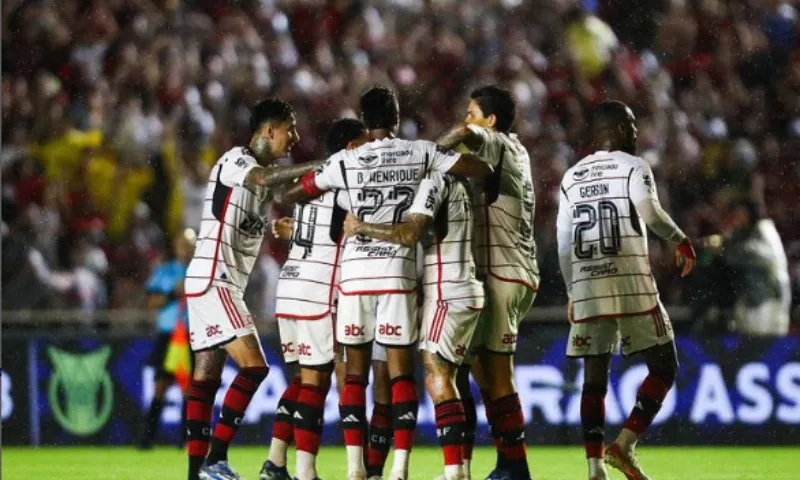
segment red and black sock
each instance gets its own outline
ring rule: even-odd
[[[364,446],[366,422],[366,380],[359,376],[355,375],[347,375],[345,378],[345,383],[340,396],[340,418],[346,446]]]
[[[466,416],[462,402],[458,399],[454,399],[435,404],[435,415],[437,431],[437,436],[443,452],[445,466],[454,465],[461,465],[464,459],[463,450],[463,438],[466,421]]]
[[[215,427],[207,462],[211,464],[227,460],[228,448],[242,421],[245,412],[255,392],[268,373],[268,367],[247,367],[241,369],[227,390],[223,403],[220,417]]]
[[[495,405],[492,401],[488,391],[481,389],[480,391],[484,404],[485,411],[491,435],[497,452],[496,461],[496,465],[499,467],[503,466],[505,458],[500,447],[500,441],[499,432],[496,426],[496,422],[497,418]]]
[[[375,403],[373,408],[369,426],[369,442],[366,461],[367,478],[375,476],[381,477],[391,445],[393,436],[392,423],[392,408],[388,405]]]
[[[187,445],[189,460],[188,480],[198,480],[199,471],[207,454],[211,432],[210,425],[215,395],[220,385],[219,381],[204,381],[192,380],[189,391],[186,409],[187,415],[186,427],[188,432]]]
[[[297,450],[307,452],[317,456],[321,442],[321,438],[324,422],[324,406],[327,393],[328,392],[317,386],[304,383],[301,387],[294,416],[294,434]]]
[[[394,448],[397,450],[405,450],[410,451],[413,445],[414,437],[417,421],[418,409],[419,403],[418,392],[413,377],[409,375],[404,375],[391,379],[392,403],[392,422],[394,433]]]
[[[673,380],[664,376],[654,373],[650,373],[645,379],[638,391],[636,404],[623,427],[629,429],[638,436],[642,435],[650,425],[660,409],[664,399],[672,386]]]
[[[272,437],[283,441],[289,444],[292,442],[294,435],[293,418],[301,388],[300,377],[294,377],[292,381],[285,390],[280,399],[277,406],[277,411],[273,427],[273,432]]]
[[[580,410],[585,450],[587,458],[603,458],[604,445],[605,406],[604,401],[606,393],[606,385],[585,384],[583,388],[581,399],[581,406]]]
[[[465,391],[459,391],[465,414],[465,421],[463,441],[462,447],[464,460],[471,460],[474,447],[477,423],[477,412],[475,402],[470,390]]]
[[[494,419],[493,430],[497,434],[499,456],[507,465],[514,469],[515,474],[528,473],[524,432],[524,419],[518,394],[514,393],[510,395],[491,401],[491,407]]]

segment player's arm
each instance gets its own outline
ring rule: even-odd
[[[465,123],[459,123],[454,126],[448,131],[437,139],[436,143],[446,149],[455,149],[460,145],[464,145],[472,151],[479,151],[484,143],[484,137]]]
[[[562,186],[560,190],[559,205],[557,217],[557,245],[559,264],[562,276],[565,284],[566,292],[569,298],[568,311],[568,317],[571,322],[573,320],[572,309],[572,242],[573,238],[572,221],[572,206],[569,201]]]
[[[345,236],[363,235],[372,238],[411,247],[415,246],[421,237],[425,227],[431,222],[432,218],[421,214],[410,214],[405,222],[398,224],[378,224],[362,222],[356,217],[349,212],[344,224]]]
[[[431,172],[428,177],[422,180],[415,196],[406,221],[402,223],[393,225],[376,224],[359,221],[356,217],[350,214],[345,221],[345,234],[349,236],[360,234],[372,238],[399,244],[411,247],[415,246],[441,206],[445,195],[446,187],[444,176],[437,172]]]
[[[270,187],[287,183],[296,179],[322,166],[324,162],[322,159],[318,161],[311,161],[296,165],[272,165],[265,167],[258,165],[254,166],[246,175],[243,184],[250,187],[257,186],[263,186]]]
[[[629,188],[631,201],[649,228],[658,236],[664,240],[678,244],[675,254],[677,264],[682,267],[682,277],[687,276],[694,267],[696,256],[692,243],[681,229],[675,223],[669,215],[662,207],[658,198],[655,182],[649,166],[643,161],[630,172]]]
[[[344,159],[340,152],[334,155],[320,165],[314,171],[309,171],[301,176],[298,181],[274,193],[274,200],[282,204],[290,204],[310,200],[318,197],[327,191],[337,189],[347,189],[345,176]]]

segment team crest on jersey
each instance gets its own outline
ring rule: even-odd
[[[572,175],[574,180],[579,181],[583,180],[588,177],[589,173],[589,169],[587,168],[582,168],[582,169],[574,171]]]
[[[366,154],[358,157],[358,161],[361,165],[365,167],[369,167],[374,166],[377,162],[379,156],[374,154]]]

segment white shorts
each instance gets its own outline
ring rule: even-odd
[[[438,301],[433,297],[426,296],[422,311],[422,326],[420,332],[420,338],[419,349],[428,352],[439,355],[446,360],[456,365],[461,365],[466,357],[481,314],[481,309],[475,306],[443,301]]]
[[[222,287],[212,286],[200,296],[187,296],[186,300],[189,320],[190,342],[192,351],[204,350],[220,347],[237,338],[257,334],[253,318],[246,305],[241,291],[234,290]]]
[[[666,311],[660,301],[658,305],[653,311],[644,314],[627,316],[595,319],[571,325],[567,347],[567,356],[576,357],[603,355],[621,351],[625,356],[659,345],[666,344],[674,340],[674,334],[672,326]]]
[[[497,353],[514,353],[516,349],[519,324],[530,310],[536,296],[536,292],[524,284],[499,280],[491,276],[485,283],[486,299],[483,311],[480,316],[470,349],[473,354],[475,350],[483,349]]]
[[[336,340],[343,345],[357,345],[374,341],[389,346],[407,346],[416,342],[418,335],[417,306],[417,293],[401,294],[357,295],[338,295],[338,319],[336,329]]]
[[[278,321],[281,343],[281,349],[286,363],[297,362],[302,366],[320,366],[329,364],[334,361],[335,353],[334,326],[335,322],[333,315],[328,314],[321,318],[313,320],[301,320],[289,318],[278,317]]]

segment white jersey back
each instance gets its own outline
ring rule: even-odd
[[[476,189],[476,196],[474,201],[476,233],[476,258],[480,275],[500,280],[524,284],[534,290],[538,289],[539,277],[534,231],[534,219],[535,201],[529,154],[515,134],[506,134],[470,124],[469,129],[482,139],[482,146],[477,154],[489,161],[496,173],[486,181],[482,189]]]
[[[347,210],[337,203],[338,191],[330,191],[306,203],[299,203],[295,206],[293,231],[289,255],[281,271],[277,289],[277,305],[276,316],[284,318],[304,319],[309,320],[323,317],[331,312],[336,297],[335,288],[338,283],[337,279],[341,237],[343,230],[343,223]]]
[[[378,224],[397,224],[405,221],[421,181],[430,170],[447,172],[461,155],[451,151],[447,151],[428,141],[411,141],[395,138],[386,138],[369,142],[353,150],[344,150],[332,156],[324,167],[317,172],[314,180],[318,188],[323,190],[340,189],[347,194],[353,214],[363,221]],[[411,293],[416,285],[416,249],[388,242],[362,237],[351,237],[346,240],[342,257],[340,289],[343,294]]]
[[[266,187],[244,187],[243,183],[248,173],[258,165],[250,150],[245,147],[235,147],[227,152],[219,159],[210,172],[198,237],[193,258],[188,267],[185,285],[186,295],[195,296],[205,293],[212,285],[244,290],[258,255],[265,232],[270,194]]]
[[[476,278],[476,268],[473,253],[473,234],[474,226],[471,196],[466,183],[450,175],[443,175],[437,172],[433,172],[421,183],[419,192],[409,213],[425,215],[434,219],[431,240],[424,242],[423,284],[426,297],[480,307],[483,303],[484,294],[482,283]]]
[[[655,189],[649,167],[642,159],[619,151],[611,152],[600,151],[584,158],[566,172],[561,184],[561,204],[559,208],[558,232],[571,232],[571,288],[576,322],[602,316],[619,316],[648,312],[657,306],[658,290],[649,264],[646,224],[637,212],[631,195],[632,187],[650,189],[655,196]]]

